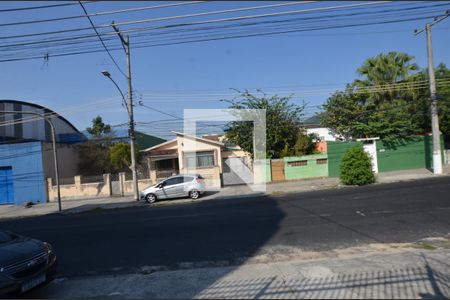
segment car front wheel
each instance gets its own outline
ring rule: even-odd
[[[145,198],[146,202],[150,204],[155,203],[157,199],[155,195],[153,194],[147,194]]]
[[[191,199],[195,199],[194,200],[199,198],[200,196],[200,192],[196,190],[192,190],[189,192],[189,196]]]

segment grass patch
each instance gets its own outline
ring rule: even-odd
[[[414,245],[414,248],[416,248],[428,250],[433,250],[438,249],[435,246],[428,242],[422,241],[418,242]]]

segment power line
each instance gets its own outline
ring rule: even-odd
[[[298,29],[260,33],[240,35],[234,35],[223,37],[209,38],[199,39],[188,41],[175,42],[146,44],[141,44],[135,43],[135,49],[181,44],[202,42],[241,38],[275,35],[288,33],[314,31],[331,29],[355,27],[360,26],[364,26],[393,23],[414,21],[429,18],[430,16],[425,17],[420,17],[379,22],[364,23],[328,26],[325,26],[316,28]],[[78,55],[82,54],[97,53],[105,50],[95,49],[93,50],[83,50],[71,52],[67,52],[52,54],[51,57],[56,57]],[[44,58],[44,54],[40,54],[42,55],[26,56],[1,59],[0,62],[7,62],[27,60],[40,59]],[[110,48],[113,51],[121,49],[121,47]]]
[[[83,27],[81,28],[76,28],[63,30],[44,32],[21,35],[5,36],[0,36],[0,39],[7,39],[23,37],[27,37],[43,35],[48,35],[57,33],[61,33],[79,31],[84,31],[92,28],[90,27]],[[365,4],[363,2],[362,4],[346,5],[342,6],[330,7],[316,8],[312,10],[314,11],[306,10],[295,11],[279,12],[275,15],[282,15],[287,14],[308,12],[328,10],[333,9],[331,10],[342,8],[350,8],[353,6],[357,7]],[[142,20],[127,22],[123,22],[127,25],[135,24],[136,23],[153,22],[155,19],[149,19],[147,20]],[[256,18],[275,16],[273,15],[268,14],[264,15],[256,15]],[[254,16],[246,16],[235,19],[240,20],[245,19],[254,18]],[[112,25],[108,24],[98,26],[95,28],[108,28]],[[179,26],[194,25],[191,23],[187,23],[183,24],[176,24],[173,26]],[[375,2],[368,2],[374,4],[382,4],[386,2],[394,2],[392,1]],[[218,22],[219,20],[209,20],[208,23]],[[231,21],[236,18],[228,18],[227,21]],[[129,33],[131,29],[124,31],[124,33]],[[138,31],[144,30],[148,30],[148,28],[143,28]],[[115,25],[121,25],[124,23],[119,23]],[[221,23],[225,20],[220,19]],[[213,11],[209,13],[214,13]]]
[[[124,71],[120,68],[118,64],[113,57],[105,44],[102,38],[98,32],[94,24],[91,19],[88,15],[87,11],[81,1],[78,1],[78,2],[83,10],[92,27],[99,39],[105,50],[114,64],[121,74],[125,77],[127,77],[127,76]]]
[[[157,112],[174,118],[177,119],[182,119],[182,118],[165,112],[152,107],[146,105],[141,102],[143,101],[139,101],[139,105],[146,108]]]
[[[23,42],[15,44],[11,44],[0,46],[4,48],[14,48],[20,46],[38,44],[43,44],[52,43],[52,46],[59,46],[55,43],[64,41],[63,45],[72,44],[76,44],[76,42],[70,42],[70,40],[83,39],[88,39],[92,37],[96,37],[96,35],[80,35],[78,36],[71,36],[63,38],[57,39],[53,39],[35,40],[27,42]],[[328,19],[340,16],[340,15],[332,15],[334,16],[329,16],[306,18],[302,18],[289,20],[273,21],[268,21],[256,23],[251,23],[213,27],[207,28],[209,27],[186,29],[191,31],[205,30],[219,28],[229,28],[235,26],[241,27],[242,26],[256,25],[260,24],[271,23],[290,22],[300,20],[320,19],[324,18]],[[413,7],[402,9],[396,9],[399,10],[411,10],[418,9],[432,6],[420,6],[418,7]],[[160,27],[151,27],[149,28],[144,28],[132,29],[141,31],[148,30],[158,29]],[[164,34],[170,34],[173,32],[178,31],[173,29],[171,32],[167,32],[153,33],[152,36]],[[389,10],[370,12],[371,13],[379,13],[395,11],[397,10]],[[349,16],[361,14],[361,13],[340,14],[343,16]],[[85,43],[92,42],[95,40],[90,40],[86,41],[79,41],[79,43]],[[184,40],[187,34],[183,34],[183,38]],[[142,35],[147,33],[137,34],[136,36]],[[112,33],[104,33],[106,36]],[[18,54],[16,50],[14,50],[14,54]],[[444,4],[431,5],[433,6],[442,5]],[[67,49],[74,50],[73,47]],[[187,31],[186,30],[178,30],[179,31]],[[85,47],[83,50],[89,49]],[[353,8],[356,9],[361,9],[359,8]],[[104,38],[107,39],[112,39],[110,38]]]
[[[311,28],[290,30],[286,32],[282,32],[278,31],[259,34],[247,35],[234,36],[222,37],[211,39],[202,39],[198,40],[186,41],[171,43],[149,44],[144,44],[143,46],[147,47],[167,45],[177,44],[191,42],[198,42],[210,40],[214,40],[245,37],[251,36],[268,35],[287,33],[290,32],[321,30],[326,29],[337,28],[357,26],[370,25],[382,23],[391,23],[416,20],[421,18],[409,18],[411,19],[391,20],[393,21],[377,22],[357,24],[334,25],[323,27],[315,28]],[[84,50],[79,52],[74,52],[70,53],[71,55],[84,53]],[[270,21],[273,22],[286,22],[284,21]],[[143,30],[147,28],[142,28],[138,30]],[[150,28],[155,30],[155,27]],[[36,57],[41,59],[41,56]],[[243,26],[240,24],[236,26]],[[92,52],[98,52],[97,50]],[[90,53],[87,50],[86,53]],[[138,45],[139,47],[139,42]],[[9,45],[12,46],[14,45]]]
[[[373,1],[375,2],[370,2],[355,4],[338,6],[324,7],[315,8],[299,10],[279,12],[269,13],[264,14],[235,17],[226,18],[201,21],[186,23],[172,24],[154,27],[139,29],[133,29],[125,30],[124,33],[137,32],[137,31],[158,29],[167,28],[171,28],[183,26],[188,26],[206,24],[221,22],[225,22],[242,20],[271,17],[278,16],[318,11],[323,11],[355,7],[359,7],[363,6],[383,4],[393,2],[391,1]],[[141,20],[128,22],[123,22],[116,25],[128,25],[144,23],[153,22],[155,19],[149,19],[145,20]]]
[[[65,41],[80,39],[86,39],[97,36],[93,35],[79,35],[77,36],[69,36],[64,38],[56,39],[50,39],[36,40],[25,42],[18,43],[14,44],[9,44],[0,46],[0,47],[5,48],[28,45],[48,43],[54,43],[60,41]],[[238,26],[244,26],[264,24],[268,23],[272,23],[291,22],[301,20],[319,20],[324,18],[328,20],[332,18],[343,16],[353,16],[361,14],[367,14],[367,12],[349,13],[337,15],[317,17],[305,18],[300,18],[287,20],[262,22],[258,23],[250,23],[238,24]],[[393,9],[370,12],[372,14],[390,12],[409,10],[414,10],[431,7],[437,6],[448,5],[446,4],[438,4],[434,5],[420,6],[405,8],[397,9]],[[225,26],[211,27],[206,27],[195,29],[187,29],[194,31],[209,29],[224,28],[230,28],[237,25],[229,25]],[[177,30],[172,30],[174,31],[164,33],[152,34],[152,36],[164,34],[170,34]],[[83,42],[81,41],[78,43],[83,43],[92,42],[91,40]],[[148,28],[140,28],[137,30],[143,30]],[[139,36],[144,34],[136,34],[135,36]],[[429,12],[421,12],[421,14]],[[150,27],[151,30],[155,27]],[[106,35],[111,33],[105,33]],[[183,36],[187,36],[184,33]],[[62,45],[66,45],[66,42]],[[435,11],[429,11],[432,12],[437,12]]]
[[[318,1],[300,1],[296,2],[292,2],[277,4],[260,6],[241,8],[222,10],[205,12],[192,14],[174,16],[155,18],[142,20],[132,21],[118,23],[115,25],[130,25],[144,23],[149,23],[153,22],[169,20],[194,17],[211,15],[218,14],[222,14],[232,12],[238,12],[251,10],[271,8],[288,6],[293,5],[307,4],[316,2]],[[283,15],[287,13],[295,13],[296,11],[291,12],[284,12],[268,14],[264,16],[272,16],[272,14],[278,14]],[[102,28],[106,28],[111,25],[106,24],[98,26]],[[388,0],[384,2],[389,2]]]
[[[256,9],[272,8],[286,6],[311,3],[318,1],[300,1],[298,2],[292,2],[254,7],[234,9],[225,10],[208,12],[187,15],[175,16],[154,19],[151,21],[157,21],[174,19],[191,17],[209,15],[216,14],[249,10]],[[172,4],[167,4],[161,5],[136,8],[125,9],[112,11],[108,11],[88,14],[89,17],[101,16],[104,15],[146,10],[178,6],[183,5],[187,5],[203,3],[208,1],[193,1],[191,2],[183,2]],[[4,23],[0,24],[0,27],[5,26],[11,26],[32,24],[58,21],[74,19],[85,17],[85,15],[78,15],[76,16],[72,16],[56,18],[36,20],[8,23]],[[104,25],[98,25],[97,28],[106,28],[110,27],[109,23]],[[116,25],[122,25],[121,23]]]
[[[75,5],[77,5],[77,3],[66,3],[62,4],[56,4],[41,6],[36,6],[19,8],[5,9],[1,9],[0,12],[11,12],[28,10],[32,10],[43,9],[59,7]],[[82,1],[85,3],[91,2],[93,1]]]

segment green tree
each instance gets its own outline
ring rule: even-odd
[[[90,141],[88,141],[78,146],[78,150],[80,161],[78,164],[78,169],[81,175],[87,176],[92,175],[96,175],[108,173],[112,173],[114,169],[110,161],[109,154],[109,148],[103,144]]]
[[[416,80],[418,67],[413,61],[413,57],[405,53],[391,52],[367,59],[357,71],[361,78],[348,85],[345,92],[337,92],[329,98],[324,106],[325,112],[320,122],[345,138],[380,137],[386,140],[391,140],[412,135],[418,132],[423,132],[423,118],[424,110],[423,99],[417,92],[417,84]]]
[[[361,146],[356,146],[349,149],[344,155],[341,162],[340,169],[340,178],[343,183],[347,185],[363,185],[370,184],[375,182],[375,177],[372,171],[371,159]]]
[[[450,139],[450,86],[447,82],[450,77],[450,71],[444,63],[440,63],[435,69],[438,102],[439,122],[440,130],[448,142]],[[427,83],[424,88],[417,91],[417,97],[416,105],[418,111],[423,112],[417,117],[424,132],[431,132],[431,121],[429,112],[430,106],[430,95],[428,85]],[[414,76],[413,80],[417,82],[426,82],[428,79],[428,69],[426,68]]]
[[[323,106],[324,111],[320,116],[320,123],[331,130],[336,135],[343,137],[343,139],[348,140],[355,137],[360,137],[364,135],[363,129],[366,110],[365,106],[360,100],[358,96],[354,94],[352,86],[348,85],[345,92],[337,91],[331,96]]]
[[[290,103],[291,97],[281,97],[276,95],[268,96],[264,92],[260,98],[246,91],[239,94],[237,98],[230,100],[223,100],[229,103],[231,109],[266,109],[266,157],[271,158],[280,158],[284,148],[293,149],[297,141],[297,136],[303,132],[303,130],[300,119],[303,113],[304,107]],[[226,134],[226,138],[253,155],[253,122],[237,121],[227,123]]]
[[[315,153],[316,151],[317,142],[318,138],[316,134],[304,134],[303,132],[299,132],[297,136],[297,139],[295,144],[294,145],[294,154],[295,156],[299,156],[311,154]]]
[[[86,176],[91,175],[95,175],[114,172],[114,168],[110,162],[109,145],[111,144],[112,134],[110,125],[104,124],[101,117],[98,116],[92,120],[92,126],[87,129],[88,133],[95,137],[95,140],[90,140],[78,146],[78,149],[80,161],[78,167],[80,174]]]
[[[114,168],[118,171],[125,171],[131,168],[131,148],[129,143],[119,142],[114,144],[110,147],[109,156],[110,162]],[[138,151],[136,154],[137,164],[141,160],[141,156]]]
[[[92,125],[93,126],[86,128],[87,132],[92,135],[96,138],[99,138],[106,135],[111,133],[111,127],[109,124],[105,124],[103,121],[101,116],[96,116],[92,121]]]
[[[128,143],[120,142],[112,145],[110,149],[110,161],[113,166],[118,170],[122,170],[131,166],[131,153],[130,146]]]

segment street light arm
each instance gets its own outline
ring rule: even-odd
[[[122,91],[118,85],[112,78],[111,76],[105,76],[110,79],[117,89],[121,95],[123,102],[123,104],[127,110],[128,112],[127,102],[125,97]]]

